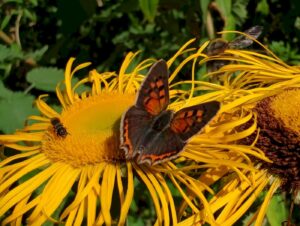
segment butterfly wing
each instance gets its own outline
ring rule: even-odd
[[[220,103],[215,101],[207,103],[198,105],[182,109],[174,114],[173,118],[171,119],[170,126],[158,133],[153,130],[148,133],[144,138],[144,142],[142,142],[144,145],[142,150],[138,151],[138,156],[137,161],[139,164],[146,163],[153,165],[175,158],[176,158],[183,149],[186,144],[188,139],[200,131],[216,114],[220,107]]]
[[[179,136],[169,128],[165,130],[158,134],[153,134],[155,137],[151,142],[147,143],[139,153],[137,160],[137,163],[140,164],[146,163],[150,165],[154,165],[177,157],[178,155],[183,149],[185,145],[185,142],[181,140]]]
[[[171,130],[179,136],[181,140],[186,141],[194,135],[201,131],[202,128],[215,116],[218,111],[220,107],[220,103],[216,101],[211,101],[213,102],[210,102],[186,108],[184,108],[175,113],[170,126]]]
[[[126,159],[130,159],[134,158],[140,145],[141,141],[147,133],[155,116],[156,116],[166,109],[169,103],[168,71],[167,65],[164,60],[159,60],[150,68],[149,72],[141,86],[141,87],[137,95],[137,99],[135,105],[129,108],[123,115],[121,120],[120,133],[120,148],[125,151]]]
[[[120,148],[124,150],[126,159],[132,159],[137,153],[134,151],[138,145],[142,135],[146,133],[148,129],[151,125],[152,120],[152,116],[149,113],[142,109],[135,106],[133,106],[129,108],[129,109],[123,116],[121,120]]]
[[[152,115],[157,115],[161,112],[166,109],[169,103],[169,97],[168,74],[168,70],[166,62],[164,60],[160,60],[154,64],[150,69],[148,74],[143,82],[139,91],[136,103],[137,107],[145,110]]]

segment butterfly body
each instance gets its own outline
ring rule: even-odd
[[[135,105],[129,108],[122,116],[120,130],[120,148],[124,150],[126,159],[134,159],[139,164],[146,163],[150,165],[154,165],[177,157],[191,137],[200,131],[211,119],[217,112],[219,108],[219,103],[215,101],[182,109],[177,112],[167,109],[169,104],[168,71],[166,61],[160,60],[152,66],[139,91]]]
[[[155,117],[151,126],[151,129],[155,131],[160,132],[170,127],[170,123],[173,116],[173,111],[169,110],[167,110],[162,112],[157,116]]]

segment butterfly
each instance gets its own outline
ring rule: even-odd
[[[139,164],[145,164],[154,165],[176,158],[186,145],[188,140],[202,129],[217,113],[220,107],[220,102],[214,101],[185,108],[175,112],[167,109],[170,101],[169,93],[168,72],[167,63],[163,60],[159,60],[151,67],[139,90],[135,104],[132,106],[122,115],[120,129],[120,148],[124,150],[126,159],[132,160],[133,159]]]
[[[225,50],[230,49],[243,49],[248,47],[253,44],[253,40],[250,38],[244,35],[239,35],[238,37],[233,40],[229,42],[223,39],[219,38],[212,40],[210,44],[208,46],[206,52],[208,56],[215,56],[219,54],[224,53]],[[211,61],[207,62],[208,72],[212,72],[216,71],[222,67],[223,66],[229,63],[229,61],[223,61],[217,60],[219,61]],[[246,34],[250,36],[254,39],[256,39],[261,35],[263,28],[264,27],[258,26],[254,26],[243,32]]]

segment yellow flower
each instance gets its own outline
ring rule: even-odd
[[[7,149],[8,157],[0,162],[0,217],[2,224],[19,225],[25,223],[29,225],[41,225],[48,221],[70,225],[109,225],[113,224],[124,225],[134,196],[134,174],[147,188],[156,211],[156,225],[176,225],[178,221],[197,213],[201,221],[216,225],[215,215],[219,207],[209,205],[206,193],[215,198],[213,190],[210,186],[219,181],[222,176],[232,171],[237,173],[242,181],[249,181],[244,174],[255,171],[249,159],[248,154],[267,161],[262,152],[254,148],[250,150],[241,145],[235,145],[234,141],[247,136],[254,131],[255,127],[234,134],[225,132],[233,126],[237,127],[252,118],[252,112],[244,112],[237,116],[234,122],[227,120],[225,112],[233,108],[230,103],[232,90],[225,86],[194,80],[197,62],[207,44],[206,43],[198,49],[186,47],[194,40],[191,40],[182,47],[167,63],[172,72],[169,79],[171,104],[169,108],[174,110],[214,100],[223,101],[224,105],[220,111],[221,117],[210,123],[201,134],[194,136],[177,159],[154,166],[142,165],[126,160],[124,154],[119,148],[119,131],[120,117],[134,102],[144,73],[155,60],[149,59],[137,64],[131,72],[127,69],[137,54],[128,53],[118,73],[112,72],[99,73],[92,69],[89,74],[72,86],[72,79],[76,72],[90,65],[89,63],[80,64],[73,69],[74,58],[70,59],[66,66],[64,83],[57,86],[56,93],[63,110],[60,114],[43,101],[48,95],[41,95],[35,103],[42,116],[30,116],[25,127],[14,134],[0,135],[0,141]],[[182,67],[191,61],[191,70],[192,80],[174,82]],[[179,211],[175,210],[177,204],[172,195],[170,183],[180,195],[183,201]],[[186,57],[175,68],[174,61],[180,56]],[[211,91],[201,95],[193,95],[199,91]],[[189,86],[190,90],[183,89],[182,86]],[[85,91],[77,91],[84,86]],[[86,89],[89,83],[91,89]],[[10,150],[16,150],[10,154]]]
[[[223,66],[220,70],[207,75],[218,77],[223,85],[231,94],[224,98],[221,111],[227,114],[228,125],[227,129],[235,136],[239,133],[251,130],[247,135],[235,140],[236,144],[243,145],[243,151],[258,170],[243,173],[246,178],[241,179],[239,174],[224,179],[224,184],[209,202],[211,209],[216,209],[222,212],[216,218],[216,222],[222,225],[232,225],[245,215],[254,202],[257,201],[263,190],[268,190],[263,202],[251,219],[248,224],[255,222],[255,225],[262,225],[269,204],[275,192],[279,190],[292,192],[293,202],[299,204],[300,188],[300,158],[299,151],[300,133],[299,129],[300,123],[299,119],[300,93],[300,67],[287,65],[260,43],[268,54],[261,54],[253,51],[239,50],[227,50],[219,55],[207,57],[202,63],[210,61],[227,61],[231,64]],[[258,148],[270,160],[258,159],[256,155],[249,156],[248,152]],[[180,225],[188,225],[194,222],[200,221],[201,217],[197,214],[180,223]],[[236,119],[248,113],[252,119],[245,121],[236,127]],[[232,151],[232,147],[226,149]]]

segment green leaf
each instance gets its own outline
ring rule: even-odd
[[[207,24],[206,23],[207,18],[208,6],[210,2],[210,0],[199,0],[200,4],[200,8],[202,13],[202,16],[203,24]]]
[[[224,30],[234,30],[235,26],[235,19],[232,14],[231,12],[232,10],[232,1],[230,0],[216,0],[218,7],[221,12],[221,13],[225,19],[225,25],[223,29]],[[227,40],[232,38],[233,36],[234,35],[229,33],[227,34],[223,34],[222,37]]]
[[[231,15],[230,14],[227,18],[227,22],[225,28],[224,26],[224,30],[235,30],[235,18]],[[235,35],[234,33],[225,33],[227,34],[223,34],[222,37],[226,40],[232,40]]]
[[[42,48],[35,51],[31,53],[28,53],[26,56],[27,59],[29,57],[32,58],[37,61],[41,59],[44,54],[48,49],[48,46],[47,45],[43,47]]]
[[[11,133],[15,132],[16,129],[20,129],[24,127],[24,121],[29,115],[36,114],[39,112],[37,110],[33,108],[33,104],[35,99],[34,97],[29,95],[25,95],[24,93],[16,92],[17,93],[12,93],[9,97],[4,99],[0,99],[0,130],[4,132],[5,133]]]
[[[281,223],[288,219],[288,212],[283,198],[282,195],[278,194],[276,195],[274,195],[270,202],[269,206],[268,204],[267,217],[269,222],[271,226],[281,226]]]
[[[12,91],[6,88],[1,80],[0,81],[0,99],[5,99],[6,97],[6,99],[10,97],[13,93]]]
[[[8,48],[7,46],[3,45],[0,44],[0,62],[2,62],[6,60],[9,60],[17,58],[22,58],[23,56],[23,55],[20,49],[13,44]]]
[[[201,13],[202,13],[202,28],[203,32],[205,30],[205,26],[207,26],[207,20],[208,8],[210,1],[211,0],[199,0]]]
[[[11,14],[7,15],[6,15],[2,21],[1,24],[0,29],[2,30],[6,27],[10,20],[12,16]]]
[[[225,18],[226,21],[227,19],[231,14],[231,11],[232,1],[230,0],[216,0],[216,4],[217,2],[218,7],[222,14]]]
[[[245,22],[245,19],[246,21],[248,15],[248,11],[247,7],[249,3],[249,0],[241,0],[237,1],[234,1],[232,8],[232,13],[235,19],[234,22],[235,26],[238,25],[238,26],[242,26]]]
[[[27,9],[23,9],[23,12],[24,18],[27,18],[34,22],[36,22],[37,18],[36,19],[36,14],[35,13],[30,11]]]
[[[34,86],[34,88],[46,91],[54,92],[58,83],[64,80],[64,71],[61,69],[51,67],[45,68],[46,67],[42,67],[38,68],[35,68],[28,72],[26,76],[26,80]],[[77,93],[81,93],[85,91],[89,91],[91,90],[89,86],[85,85],[81,85],[75,90]],[[73,86],[79,81],[78,78],[72,78],[72,82],[71,82]]]
[[[139,0],[140,9],[141,9],[145,17],[148,21],[152,23],[154,20],[156,14],[159,1],[160,0]]]
[[[267,2],[267,0],[261,0],[257,5],[256,11],[259,12],[264,15],[268,15],[270,10],[269,11],[269,6]]]
[[[64,71],[60,69],[54,68],[48,67],[50,68],[46,68],[40,67],[42,68],[36,68],[28,72],[26,76],[26,80],[33,85],[34,85],[35,88],[46,91],[55,91],[56,86],[58,82],[61,82],[64,78]]]
[[[79,94],[81,94],[83,92],[89,92],[91,91],[91,87],[90,87],[86,85],[80,85],[76,90],[75,88],[75,92]],[[73,78],[71,84],[72,82],[72,87],[76,86],[75,85],[78,81],[78,79],[77,78]]]
[[[294,25],[296,29],[300,30],[300,17],[297,17],[295,20],[295,21]]]
[[[34,6],[38,6],[38,0],[30,0],[30,3]]]
[[[132,216],[128,216],[127,221],[127,225],[136,226],[141,226],[145,225],[145,223],[141,218]]]
[[[1,77],[3,80],[8,77],[10,72],[12,68],[12,64],[10,63],[1,63],[0,61],[0,70],[1,70],[3,71]]]

